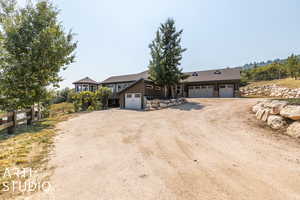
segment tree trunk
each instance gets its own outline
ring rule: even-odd
[[[168,92],[168,88],[165,84],[164,89],[164,98],[167,98]]]

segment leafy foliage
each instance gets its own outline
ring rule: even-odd
[[[75,93],[72,97],[74,106],[76,111],[91,111],[96,110],[103,109],[108,107],[108,98],[111,94],[111,90],[110,89],[105,87],[101,87],[98,91],[95,92],[85,91],[79,93]]]
[[[101,87],[97,90],[99,91],[96,91],[96,96],[103,108],[107,108],[108,106],[108,100],[110,95],[111,97],[112,92],[111,89],[110,89],[106,87]]]
[[[12,109],[25,108],[36,103],[38,103],[46,99],[48,94],[46,88],[50,86],[58,87],[58,83],[62,80],[59,76],[60,69],[66,69],[66,66],[74,62],[75,55],[73,53],[78,43],[73,42],[73,34],[70,32],[66,34],[62,26],[58,21],[58,11],[49,1],[40,1],[36,4],[28,3],[25,8],[17,9],[15,1],[11,0],[1,0],[1,17],[0,48],[1,52],[0,85],[1,96],[5,97],[5,109]]]
[[[86,91],[82,91],[84,92],[77,93],[77,94],[73,96],[73,101],[75,109],[75,111],[80,111],[95,110],[100,108],[100,106],[97,101],[96,95],[94,92]]]
[[[154,82],[159,85],[164,86],[169,90],[172,85],[178,84],[181,79],[186,78],[182,72],[182,70],[178,67],[181,63],[182,57],[182,53],[187,49],[182,48],[180,42],[181,44],[181,35],[184,30],[176,31],[175,23],[173,19],[168,19],[165,23],[161,25],[159,29],[156,33],[156,36],[152,43],[149,46],[151,53],[151,59],[149,65],[149,69],[150,79]]]

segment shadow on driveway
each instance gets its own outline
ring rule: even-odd
[[[200,110],[204,108],[206,106],[199,104],[201,103],[192,102],[189,102],[185,103],[181,105],[169,107],[170,109],[174,109],[186,111],[196,110]]]

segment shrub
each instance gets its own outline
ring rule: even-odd
[[[112,94],[111,89],[110,89],[106,87],[100,87],[96,92],[96,97],[99,102],[100,102],[102,110],[103,109],[108,107],[108,100],[111,95]]]
[[[83,91],[85,92],[78,93],[73,96],[73,103],[76,111],[84,111],[88,110],[90,111],[100,109],[100,104],[97,100],[97,97],[95,93],[88,91]]]

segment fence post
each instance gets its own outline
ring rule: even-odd
[[[7,122],[13,122],[13,125],[7,129],[8,133],[9,134],[13,134],[15,131],[15,129],[17,125],[17,112],[15,111],[11,112],[13,113],[12,116],[9,116]]]
[[[32,125],[32,124],[34,120],[34,107],[31,107],[30,111],[28,112],[26,112],[27,121],[27,125]]]

